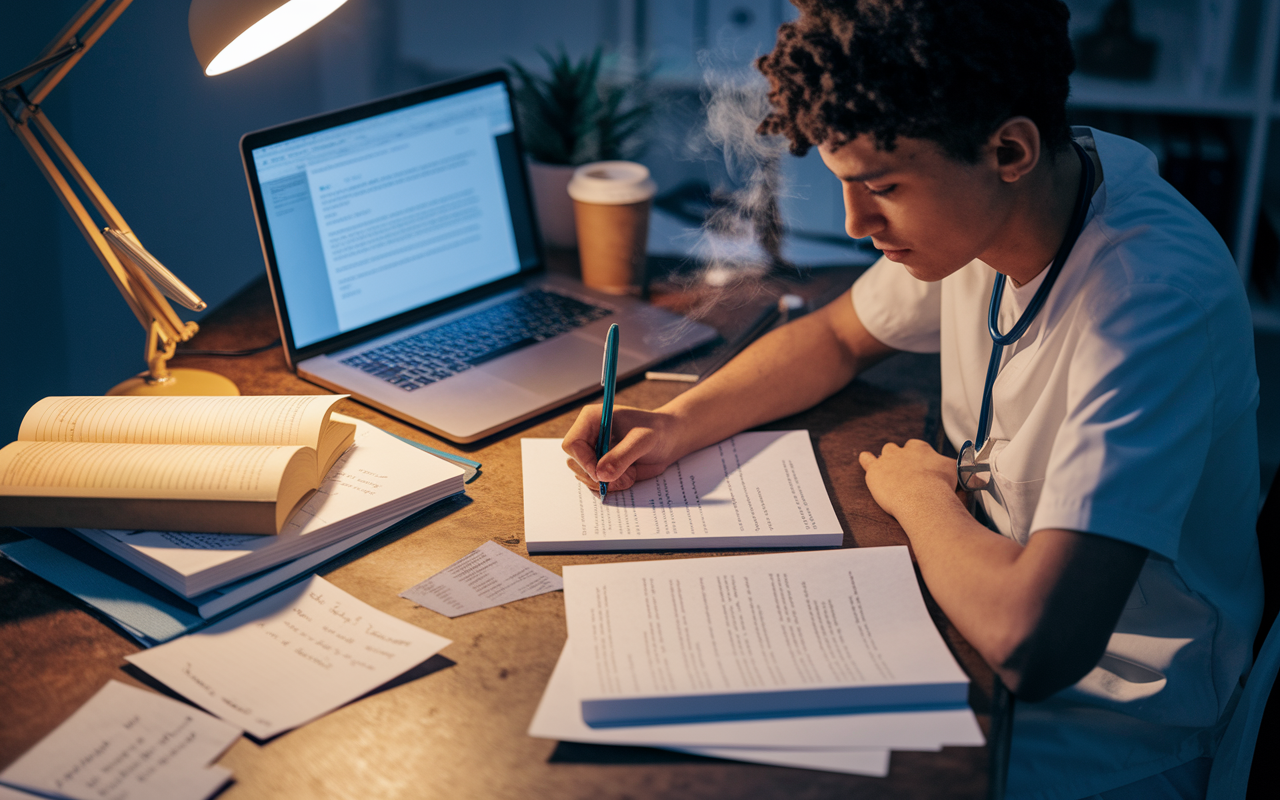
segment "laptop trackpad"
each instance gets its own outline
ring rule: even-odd
[[[479,369],[534,392],[555,399],[566,397],[589,386],[599,385],[603,355],[603,344],[581,337],[569,335],[559,337],[484,364]]]

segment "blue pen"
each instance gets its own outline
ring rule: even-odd
[[[601,383],[604,388],[603,403],[599,434],[596,447],[597,462],[610,450],[613,406],[616,387],[617,367],[620,334],[618,324],[613,323],[608,330],[602,367]],[[608,483],[599,482],[599,491],[602,501],[606,496]]]

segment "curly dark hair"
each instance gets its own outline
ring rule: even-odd
[[[1027,116],[1038,126],[1045,149],[1055,154],[1070,144],[1065,107],[1075,62],[1067,29],[1069,9],[1059,0],[792,0],[802,13],[798,20],[781,25],[774,51],[757,59],[756,66],[769,79],[772,111],[759,125],[758,133],[786,135],[795,155],[804,155],[810,147],[825,144],[836,148],[868,132],[880,149],[892,151],[897,136],[933,140],[952,158],[970,163],[977,161],[982,146],[1003,121],[1013,116]]]

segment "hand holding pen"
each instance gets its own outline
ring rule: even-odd
[[[611,442],[613,407],[616,388],[618,354],[619,350],[619,326],[615,323],[610,326],[607,334],[602,367],[601,383],[604,388],[603,404],[595,453],[597,461],[609,451]],[[599,493],[602,500],[607,496],[608,483],[601,481],[599,485]]]

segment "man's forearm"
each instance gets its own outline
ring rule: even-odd
[[[712,376],[658,409],[680,420],[681,452],[686,453],[707,446],[746,429],[803,411],[835,393],[863,369],[893,351],[871,338],[858,320],[847,292],[827,307],[774,330],[751,345]]]
[[[950,493],[948,501],[906,511],[899,519],[909,536],[924,581],[947,617],[1010,687],[1025,699],[1038,700],[1075,682],[1091,669],[1100,657],[1146,554],[1138,547],[1074,531],[1048,530],[1038,531],[1025,547],[984,527]]]

